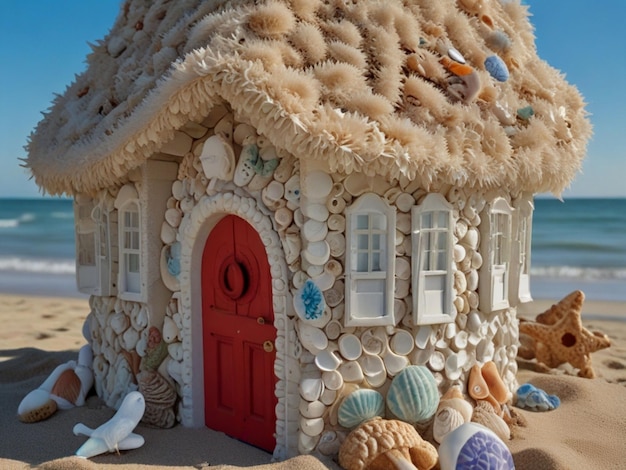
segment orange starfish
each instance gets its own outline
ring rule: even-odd
[[[610,346],[610,339],[605,334],[598,332],[591,332],[582,326],[581,314],[584,295],[582,291],[577,290],[567,296],[544,313],[537,317],[537,322],[528,321],[520,323],[519,331],[535,339],[535,356],[538,362],[542,363],[549,367],[554,368],[566,362],[579,369],[579,377],[594,378],[595,374],[591,366],[591,353]]]

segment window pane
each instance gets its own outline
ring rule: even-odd
[[[421,215],[421,226],[424,228],[431,228],[432,226],[432,217],[431,213],[425,213]]]
[[[132,249],[137,250],[139,249],[139,232],[133,232],[131,233],[132,237]]]
[[[358,234],[357,237],[357,249],[360,250],[368,250],[369,246],[369,238],[368,234]]]
[[[381,248],[381,235],[379,234],[373,234],[371,235],[372,243],[372,250],[380,250]]]
[[[447,253],[444,251],[439,251],[437,255],[437,264],[436,269],[442,271],[447,270],[446,262],[447,258]]]
[[[448,213],[440,211],[438,213],[437,211],[438,217],[438,225],[436,225],[440,228],[448,228],[448,224],[449,220]]]
[[[373,252],[372,255],[372,266],[371,270],[374,271],[381,271],[381,265],[380,260],[381,262],[380,256],[380,252]]]
[[[129,254],[127,255],[128,263],[128,272],[132,272],[137,273],[139,272],[139,255],[137,254]]]
[[[379,214],[370,214],[370,225],[372,229],[379,230],[384,230],[385,228],[385,218],[383,215]]]
[[[357,258],[357,271],[360,272],[367,272],[368,270],[368,263],[369,259],[368,257],[368,253],[358,253]]]
[[[359,230],[368,229],[369,227],[369,216],[366,214],[358,214],[356,217],[356,228]]]

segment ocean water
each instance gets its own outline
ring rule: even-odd
[[[588,299],[626,302],[626,199],[567,199],[564,203],[554,199],[537,198],[535,202],[531,264],[531,289],[534,299],[561,298],[576,288],[583,290]],[[75,264],[74,225],[72,201],[67,199],[44,198],[40,199],[0,199],[0,292],[80,296],[75,285]]]

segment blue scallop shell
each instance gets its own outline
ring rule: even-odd
[[[547,411],[555,409],[560,405],[560,400],[558,396],[549,394],[543,390],[535,387],[529,383],[525,383],[519,387],[516,393],[517,397],[515,405],[520,408],[535,411]]]
[[[497,55],[493,55],[486,58],[484,64],[486,69],[490,74],[493,78],[501,82],[507,81],[509,77],[509,72],[507,67],[503,60]]]
[[[387,394],[387,404],[392,413],[401,420],[412,424],[424,422],[431,418],[435,414],[439,401],[439,396],[438,387],[434,377],[428,368],[424,366],[414,365],[404,368],[393,380]]]
[[[314,281],[308,279],[300,289],[296,293],[294,297],[294,307],[299,317],[304,320],[316,320],[323,314],[325,307],[325,300],[321,291]]]
[[[375,390],[367,389],[359,389],[349,394],[340,405],[338,412],[338,421],[340,425],[349,428],[353,428],[367,420],[378,416],[382,416],[384,412],[384,400],[381,394]]]

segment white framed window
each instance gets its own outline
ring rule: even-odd
[[[511,254],[512,215],[514,210],[504,198],[498,198],[487,205],[481,218],[482,222],[480,227],[481,239],[480,245],[483,256],[484,262],[479,275],[479,292],[481,308],[486,311],[494,311],[509,308],[509,286]]]
[[[76,273],[78,291],[88,294],[103,295],[110,295],[111,288],[110,281],[110,231],[108,215],[93,199],[78,196],[74,204],[75,211],[76,243]]]
[[[453,208],[441,194],[432,193],[428,195],[420,205],[412,208],[412,287],[414,307],[414,320],[417,325],[446,323],[454,321],[456,314],[456,310],[453,303],[453,283],[454,263],[452,254],[453,250]]]
[[[531,251],[532,229],[532,217],[534,210],[534,206],[532,195],[528,194],[520,198],[516,201],[513,221],[513,234],[514,238],[512,264],[511,271],[511,298],[523,303],[532,301],[530,286]]]
[[[119,192],[115,205],[118,210],[119,254],[118,291],[121,299],[143,301],[142,280],[141,213],[137,193],[133,185],[126,185]]]
[[[395,258],[395,225],[396,214],[395,209],[374,193],[366,193],[358,198],[346,211],[347,254],[346,259],[346,307],[345,322],[346,326],[394,325],[394,309],[393,305]]]

